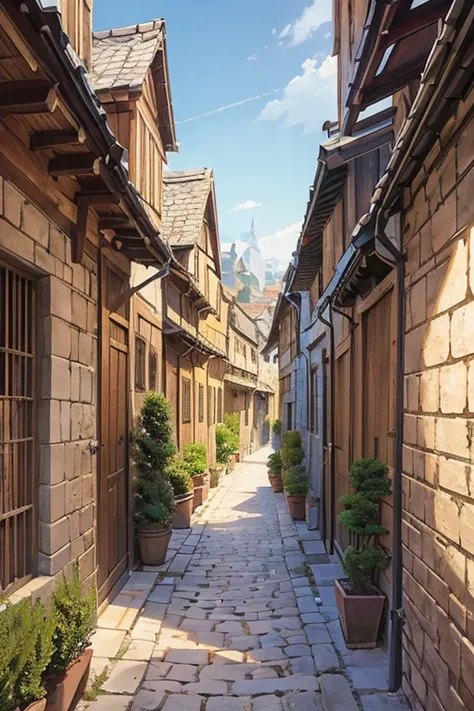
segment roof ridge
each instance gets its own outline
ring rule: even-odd
[[[113,28],[105,30],[93,32],[92,35],[93,39],[101,40],[110,38],[132,36],[161,29],[165,23],[164,17],[158,19],[152,20],[146,23],[141,23],[119,28]]]

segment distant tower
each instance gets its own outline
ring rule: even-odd
[[[250,231],[248,234],[248,242],[249,246],[259,250],[256,236],[255,223],[253,218],[252,217],[251,228],[250,226]]]

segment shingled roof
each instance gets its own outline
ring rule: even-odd
[[[171,247],[192,247],[199,239],[208,199],[212,189],[213,181],[213,172],[210,168],[201,170],[168,172],[163,175],[163,221],[162,225],[163,235]]]
[[[170,94],[166,52],[166,29],[164,20],[159,19],[146,23],[93,33],[93,55],[91,79],[95,89],[102,101],[114,98],[113,94],[120,90],[126,90],[140,94],[149,69],[153,66],[153,76],[159,113],[159,128],[162,135],[165,151],[177,151],[173,112]]]

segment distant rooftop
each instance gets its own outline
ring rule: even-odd
[[[187,171],[165,172],[163,178],[163,222],[162,227],[164,237],[171,246],[178,247],[193,246],[199,239],[206,208],[213,182],[213,172],[210,168],[201,170]]]

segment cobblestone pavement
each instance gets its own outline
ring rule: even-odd
[[[406,708],[396,696],[376,691],[385,686],[384,656],[377,656],[377,650],[364,657],[344,647],[331,597],[318,606],[309,576],[311,561],[315,570],[338,567],[326,557],[318,532],[308,532],[305,526],[296,526],[288,514],[283,495],[273,495],[267,481],[265,465],[268,450],[260,450],[224,480],[210,503],[204,508],[191,532],[175,532],[166,566],[132,575],[131,581],[99,620],[99,628],[94,638],[93,673],[97,678],[89,694],[100,692],[95,701],[81,704],[90,711],[148,710],[179,711],[358,711],[402,711]]]

